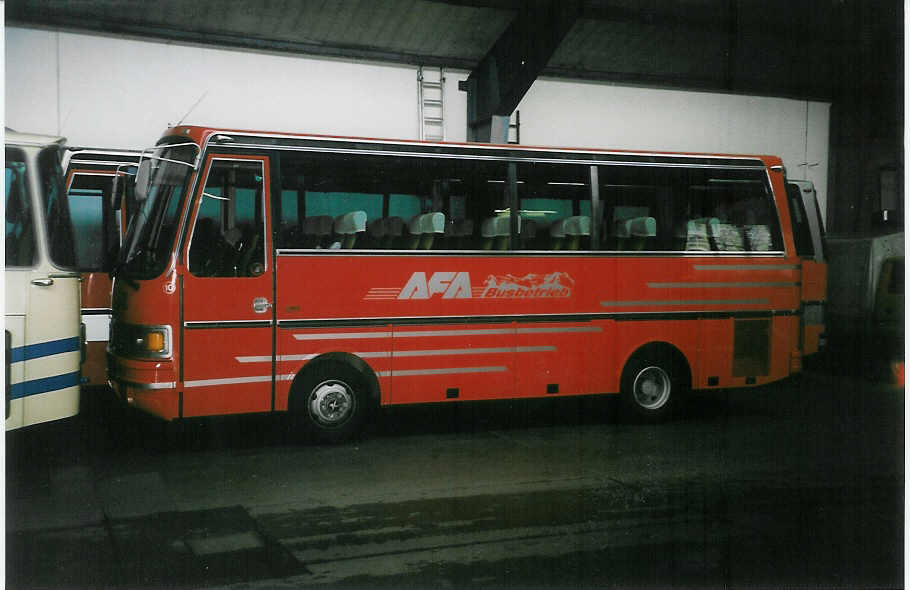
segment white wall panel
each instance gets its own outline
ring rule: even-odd
[[[199,101],[184,122],[226,127],[394,138],[418,137],[416,68],[233,50],[39,30],[6,27],[6,125],[20,130],[65,135],[71,144],[131,149],[151,145],[169,124],[175,124]],[[724,94],[645,89],[599,83],[538,79],[520,103],[522,144],[781,155],[792,178],[808,178],[816,183],[823,210],[826,202],[829,104]],[[466,71],[446,72],[446,138],[452,141],[465,141],[466,94],[458,90],[458,81],[466,78]]]

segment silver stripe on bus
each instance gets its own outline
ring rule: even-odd
[[[321,340],[344,339],[352,339],[383,338],[392,337],[392,332],[385,331],[381,332],[367,332],[345,333],[306,334],[294,334],[295,340]]]
[[[184,321],[184,327],[189,328],[209,326],[231,325],[234,324],[248,324],[248,327],[265,327],[273,325],[271,320],[262,320],[250,319],[248,320],[204,320]]]
[[[646,284],[650,288],[750,288],[773,287],[795,287],[799,286],[799,282],[674,282],[664,283],[650,282]]]
[[[470,336],[487,335],[527,334],[550,333],[578,333],[601,332],[602,328],[598,326],[586,326],[584,327],[572,327],[560,328],[556,327],[522,328],[461,329],[414,331],[398,331],[393,333],[388,331],[374,332],[338,333],[314,334],[294,334],[295,340],[316,340],[368,338],[385,338],[390,337],[397,338],[420,337]]]
[[[715,265],[693,265],[693,270],[731,270],[740,271],[763,270],[798,270],[800,265],[733,265],[717,264]]]
[[[509,369],[503,366],[488,366],[486,367],[466,367],[446,368],[428,369],[383,371],[377,372],[377,376],[382,377],[411,376],[422,376],[452,374],[505,372]]]
[[[192,380],[184,381],[184,386],[188,388],[195,387],[221,385],[240,384],[272,381],[272,375],[264,375],[262,376],[256,376],[232,378],[211,379],[199,380]]]
[[[527,346],[523,347],[480,348],[436,350],[393,351],[392,356],[398,358],[424,356],[468,355],[473,354],[498,354],[516,352],[520,353],[525,352],[548,352],[557,350],[556,346]]]
[[[598,326],[586,326],[588,327],[550,328],[518,328],[516,331],[517,334],[532,334],[555,333],[585,333],[602,332],[602,328]]]
[[[549,352],[556,351],[558,347],[546,345],[547,346],[528,346],[488,348],[441,349],[431,350],[389,351],[357,352],[351,353],[361,358],[400,358],[430,356],[467,355],[478,354],[493,354],[537,352]],[[299,354],[295,355],[280,355],[276,357],[276,361],[301,361],[311,360],[320,355],[316,354]],[[271,356],[243,356],[234,358],[241,363],[267,362],[271,361]]]
[[[110,381],[129,386],[136,389],[145,390],[171,389],[176,387],[176,382],[166,382],[146,383],[130,381],[122,379],[113,379]]]
[[[606,307],[637,306],[660,305],[670,305],[675,306],[692,305],[765,305],[769,303],[768,299],[717,300],[708,299],[710,300],[653,300],[631,301],[601,301],[600,305]]]

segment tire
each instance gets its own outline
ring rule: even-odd
[[[366,381],[360,373],[348,364],[334,359],[320,362],[301,374],[292,386],[291,401],[292,422],[296,428],[305,432],[310,439],[320,442],[336,443],[348,440],[361,430],[367,414],[367,388]]]
[[[673,354],[637,354],[627,364],[621,377],[621,396],[625,410],[630,416],[638,421],[653,422],[664,420],[672,414],[688,386],[685,369],[681,361],[675,359]]]

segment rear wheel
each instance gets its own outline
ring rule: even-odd
[[[355,435],[363,425],[366,413],[366,382],[360,373],[350,366],[342,362],[333,360],[320,362],[296,380],[292,389],[291,409],[295,424],[306,432],[311,438],[323,442],[341,442]]]
[[[688,386],[685,369],[681,362],[671,354],[639,354],[630,360],[623,372],[621,383],[621,394],[625,408],[635,418],[645,421],[656,421],[664,419],[672,413],[684,391]]]

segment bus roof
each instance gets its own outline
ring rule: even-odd
[[[246,136],[295,140],[352,141],[386,144],[429,146],[443,146],[480,149],[486,148],[504,150],[531,151],[544,151],[570,153],[645,155],[671,155],[682,156],[759,159],[769,166],[781,164],[780,156],[753,154],[736,154],[672,151],[613,149],[582,147],[541,146],[531,145],[478,143],[380,138],[280,132],[221,128],[196,125],[181,125],[166,129],[164,137],[183,137],[202,146],[210,137],[220,134],[234,134]]]
[[[4,138],[5,144],[12,145],[25,145],[40,146],[54,144],[64,145],[66,140],[64,137],[39,134],[23,133],[13,130],[9,128],[5,128]]]

